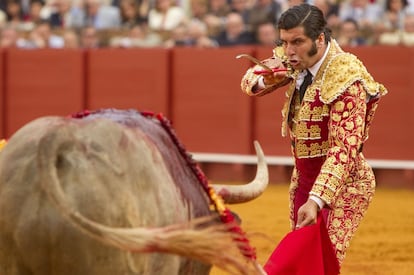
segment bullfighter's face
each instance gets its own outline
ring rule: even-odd
[[[320,60],[325,52],[326,46],[324,42],[324,36],[322,33],[315,41],[305,35],[304,26],[300,26],[288,30],[280,29],[280,38],[286,55],[291,66],[296,70],[301,70],[306,69],[312,66]]]

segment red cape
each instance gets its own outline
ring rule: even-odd
[[[340,272],[339,264],[329,237],[325,223],[320,214],[316,224],[304,227],[298,230],[293,231],[287,234],[281,241],[271,255],[264,267],[268,275],[338,275]]]

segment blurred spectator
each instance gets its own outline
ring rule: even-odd
[[[171,38],[164,42],[164,46],[168,48],[175,47],[190,47],[209,48],[218,46],[217,42],[207,36],[207,28],[205,24],[201,21],[197,20],[194,20],[187,24],[183,23],[172,31]]]
[[[331,0],[313,0],[313,4],[320,9],[324,13],[326,21],[327,21],[327,26],[331,29],[333,33],[336,33],[339,28],[341,21],[339,17],[339,5],[335,0],[335,2]]]
[[[41,13],[44,3],[42,0],[31,0],[30,3],[29,9],[27,13],[23,15],[23,13],[21,10],[21,2],[14,0],[8,0],[10,6],[8,6],[10,11],[8,20],[8,24],[12,24],[16,26],[19,31],[29,32],[33,30],[36,24],[42,21]]]
[[[388,31],[403,30],[404,28],[404,17],[406,16],[407,12],[408,1],[406,0],[386,0],[385,3],[385,11],[381,20],[380,23],[384,28],[384,31]]]
[[[7,7],[7,1],[1,0],[0,3],[0,10],[4,12],[6,11]]]
[[[32,0],[19,0],[21,6],[22,16],[23,14],[23,19],[26,20],[30,13],[31,5]]]
[[[52,12],[55,11],[56,7],[56,1],[58,0],[42,0],[43,4],[42,8],[40,12],[40,15],[42,19],[49,19]]]
[[[282,8],[280,4],[273,0],[256,0],[255,4],[251,9],[249,15],[248,23],[250,27],[250,31],[255,32],[257,31],[257,27],[262,23],[266,22],[270,22],[276,25],[277,22],[282,12]]]
[[[367,41],[367,43],[373,43],[373,37],[375,37],[377,31],[376,27],[379,21],[381,20],[383,12],[383,8],[375,2],[370,2],[370,0],[346,0],[340,5],[339,16],[342,22],[343,21],[349,18],[353,19],[358,23],[362,37],[364,37]]]
[[[208,10],[208,14],[210,14],[215,16],[219,18],[223,18],[223,19],[231,12],[231,8],[229,4],[229,1],[225,0],[211,0],[207,2],[209,3]]]
[[[111,29],[119,29],[121,25],[121,17],[119,8],[114,6],[106,5],[102,2],[104,0],[86,0],[86,5],[85,10],[86,12],[84,25],[93,26],[98,30]]]
[[[242,17],[245,24],[248,25],[249,23],[249,18],[250,14],[251,6],[248,0],[231,0],[231,6],[232,12],[236,12],[240,14],[241,14]]]
[[[414,0],[407,0],[408,5],[407,5],[406,9],[408,14],[414,14]]]
[[[190,5],[191,9],[190,13],[191,19],[197,19],[203,21],[205,17],[208,12],[208,0],[191,0]]]
[[[174,0],[174,4],[182,9],[187,18],[189,18],[191,14],[191,0]]]
[[[185,46],[193,46],[193,41],[189,38],[188,33],[188,29],[187,24],[183,23],[181,23],[181,24],[172,30],[170,38],[165,41],[164,44],[165,48],[170,48],[180,46],[180,47]]]
[[[25,41],[20,38],[20,34],[14,26],[5,25],[1,30],[0,39],[0,48],[18,48],[23,46]]]
[[[404,17],[404,26],[403,30],[401,34],[401,44],[405,46],[414,46],[414,14],[409,14]]]
[[[208,3],[208,10],[206,15],[204,16],[203,21],[207,24],[209,36],[215,37],[225,30],[226,16],[232,11],[228,1],[226,0],[209,0]]]
[[[1,0],[0,3],[0,9],[8,14],[10,14],[8,13],[14,14],[18,13],[21,20],[25,21],[29,15],[30,13],[30,8],[31,2],[34,0]]]
[[[38,23],[30,33],[28,38],[25,43],[24,48],[62,48],[64,45],[64,41],[62,37],[53,33],[51,27],[50,23],[47,21],[42,21]]]
[[[255,39],[252,33],[246,30],[246,28],[241,15],[237,13],[231,13],[227,15],[226,20],[225,30],[219,34],[216,38],[217,43],[221,46],[227,46],[242,45],[251,44],[255,43]]]
[[[153,0],[136,0],[139,4],[139,14],[141,18],[145,18],[147,22],[148,20],[148,16],[152,3],[153,5]]]
[[[305,0],[286,0],[288,1],[283,1],[284,3],[282,5],[282,10],[284,11],[289,8],[294,6],[299,5],[303,3],[307,3],[307,1]]]
[[[364,38],[360,36],[358,24],[354,19],[349,18],[342,22],[342,23],[339,28],[338,34],[336,39],[338,43],[341,47],[352,47],[364,45],[366,44],[366,42]]]
[[[63,48],[74,49],[80,48],[80,39],[78,34],[75,30],[71,29],[66,29],[63,33],[62,38],[63,36],[64,44]]]
[[[93,26],[86,26],[88,27],[84,27],[81,31],[81,38],[80,36],[81,42],[81,47],[84,48],[100,48],[101,46],[101,40],[98,33],[96,28]]]
[[[257,30],[256,35],[257,44],[264,46],[275,47],[279,38],[279,35],[277,30],[274,24],[272,23],[263,23],[258,26]]]
[[[203,21],[206,23],[208,31],[209,36],[214,37],[215,37],[221,33],[224,30],[225,20],[224,18],[221,18],[211,14],[206,14],[204,17]]]
[[[210,38],[208,34],[208,29],[206,24],[202,21],[195,19],[189,23],[188,28],[188,34],[189,38],[193,41],[193,46],[201,48],[205,48],[218,47],[218,42],[213,39]]]
[[[44,2],[41,0],[31,0],[29,13],[26,19],[24,20],[30,22],[35,25],[36,24],[43,20],[41,12],[44,6]]]
[[[149,30],[145,23],[141,23],[143,24],[136,25],[130,28],[126,35],[116,36],[112,37],[110,41],[110,46],[120,48],[128,48],[139,47],[144,48],[161,46],[162,40],[160,36],[156,33]]]
[[[17,34],[18,47],[28,48],[51,47],[76,47],[74,35],[77,34],[78,45],[82,47],[103,47],[109,45],[113,47],[155,47],[164,45],[173,46],[189,45],[195,47],[206,47],[229,46],[244,44],[254,44],[274,46],[279,38],[275,25],[281,13],[286,7],[306,2],[311,3],[321,9],[325,15],[329,28],[333,30],[333,35],[341,46],[350,47],[362,45],[371,45],[376,43],[390,45],[412,45],[410,28],[412,17],[410,11],[414,12],[414,0],[244,0],[0,0],[0,27],[4,28],[1,33],[2,46],[15,44],[13,37]],[[187,15],[183,7],[191,7],[190,16]],[[43,26],[45,19],[49,20],[50,27]],[[240,24],[240,16],[244,24]]]
[[[0,28],[4,27],[7,23],[7,17],[6,13],[2,10],[0,10]]]
[[[394,46],[398,45],[411,46],[409,47],[414,46],[414,15],[411,15],[411,14],[404,17],[404,29],[402,30],[398,30],[387,32],[382,33],[379,38],[378,44],[383,45],[390,45]]]
[[[121,20],[121,24],[123,28],[129,29],[138,24],[142,23],[147,22],[148,16],[148,14],[142,15],[140,12],[139,5],[136,0],[121,0],[120,3]]]
[[[7,22],[12,25],[17,27],[19,29],[24,29],[24,23],[23,14],[20,1],[18,0],[7,0],[6,8]]]
[[[173,0],[155,0],[155,8],[150,9],[148,17],[148,25],[150,29],[154,31],[165,32],[170,32],[182,23],[187,21],[187,16],[182,8],[175,5],[174,4]]]
[[[85,14],[83,8],[78,5],[72,5],[72,0],[55,0],[54,6],[54,10],[52,10],[49,19],[51,23],[52,28],[73,28],[78,29],[83,27]]]

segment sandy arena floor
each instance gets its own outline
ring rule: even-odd
[[[352,241],[342,268],[342,275],[414,275],[414,190],[396,190],[379,187],[365,218]],[[258,232],[265,233],[270,239],[259,237],[250,237],[252,245],[256,247],[259,263],[264,264],[280,239],[289,231],[288,210],[288,185],[271,184],[261,197],[254,201],[239,205],[233,205],[229,208],[238,213],[242,219],[242,228],[247,232]],[[221,275],[226,274],[214,267],[211,275]]]

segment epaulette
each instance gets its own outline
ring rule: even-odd
[[[350,86],[356,82],[360,82],[365,91],[371,96],[373,97],[385,95],[387,92],[386,88],[381,84],[375,81],[363,64],[355,55],[343,52],[336,55],[327,62],[329,62],[322,73],[321,88],[321,92],[320,96],[323,103],[328,104],[332,102],[347,90]]]

